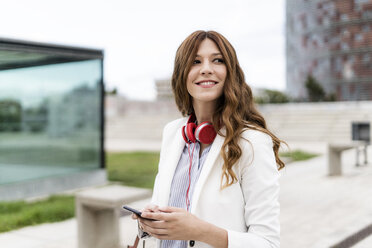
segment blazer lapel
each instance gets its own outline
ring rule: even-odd
[[[198,203],[199,197],[202,189],[207,179],[210,172],[215,164],[215,162],[220,153],[224,140],[224,137],[221,136],[217,134],[215,139],[205,161],[200,175],[195,187],[191,203],[192,204],[191,208],[191,212],[193,213]]]
[[[170,190],[171,184],[173,179],[174,173],[183,150],[185,145],[185,141],[184,141],[182,136],[181,129],[183,127],[179,127],[176,133],[175,137],[172,137],[173,142],[171,143],[166,155],[167,159],[164,161],[165,165],[163,165],[165,168],[164,175],[162,178],[163,181],[160,183],[163,185],[161,191],[162,191],[161,196],[159,203],[160,206],[164,206],[168,205]]]

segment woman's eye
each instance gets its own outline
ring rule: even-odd
[[[217,58],[213,61],[215,61],[219,63],[224,63],[224,60],[221,58]]]
[[[193,64],[197,64],[201,63],[200,60],[194,60]]]

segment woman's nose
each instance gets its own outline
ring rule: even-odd
[[[213,70],[209,62],[204,62],[202,65],[200,73],[204,75],[205,74],[212,74]]]

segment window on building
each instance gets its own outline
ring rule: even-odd
[[[363,10],[362,17],[367,18],[372,18],[372,10],[365,10],[364,12]]]
[[[354,8],[357,12],[358,11],[362,10],[362,5],[367,3],[370,1],[368,0],[354,0]]]
[[[329,16],[332,16],[330,17],[334,16],[335,12],[335,7],[333,2],[329,1],[328,2],[324,2],[323,4],[323,8],[326,12],[327,14],[328,12]]]
[[[323,23],[322,21],[323,25],[329,25],[330,23],[330,18],[327,16],[326,15],[323,19]]]
[[[362,57],[362,63],[365,65],[369,65],[371,61],[371,58],[370,54],[366,53],[368,54],[364,54]]]
[[[336,72],[341,72],[342,68],[343,68],[343,64],[342,59],[341,57],[337,57],[334,62],[335,62],[335,66],[334,68]]]
[[[349,18],[348,14],[344,13],[340,15],[340,17],[341,21],[345,21],[349,20]]]
[[[363,34],[359,33],[358,33],[354,35],[354,40],[355,42],[359,42],[363,41]]]
[[[346,42],[341,42],[340,46],[341,44],[341,49],[344,50],[349,50],[350,47],[348,43]]]
[[[362,31],[366,33],[370,31],[370,25],[368,24],[366,24],[362,26]]]
[[[354,4],[364,4],[369,2],[369,0],[354,0]]]

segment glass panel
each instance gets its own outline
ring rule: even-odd
[[[65,174],[91,169],[96,169],[100,167],[100,130],[101,89],[100,83],[102,74],[101,65],[101,60],[86,60],[88,61],[73,62],[15,69],[0,71],[0,184],[12,183],[32,179]]]

